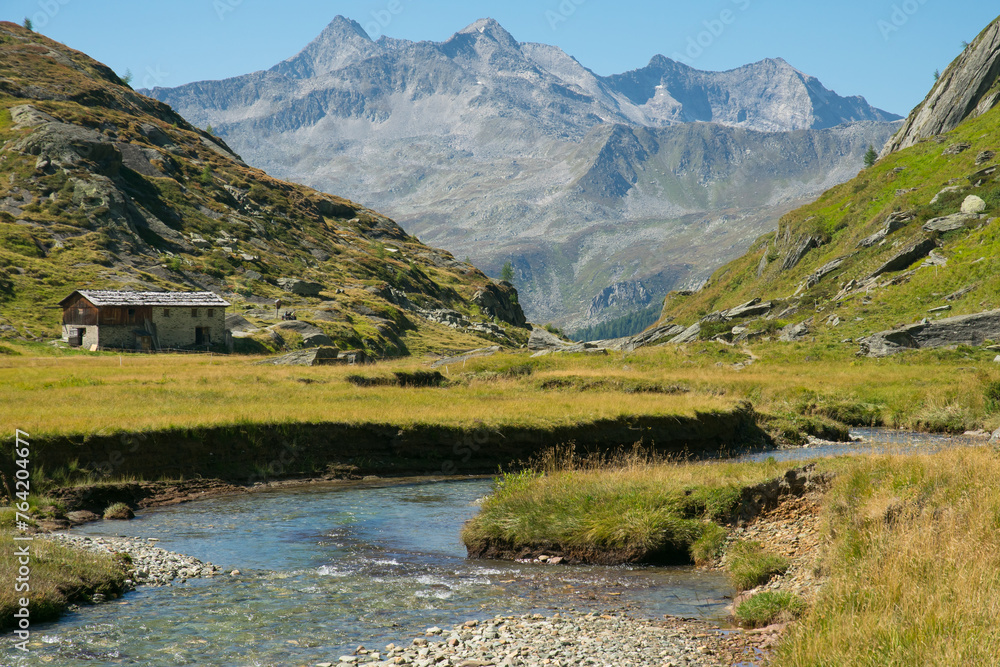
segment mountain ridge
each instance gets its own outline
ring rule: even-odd
[[[733,257],[733,243],[717,244],[710,234],[721,220],[752,219],[750,229],[726,232],[748,240],[775,223],[789,201],[803,201],[831,183],[855,175],[868,144],[881,145],[892,132],[891,115],[808,84],[811,79],[776,59],[762,65],[784,76],[768,89],[768,76],[751,65],[726,73],[704,73],[659,56],[650,60],[680,74],[646,71],[639,105],[627,97],[612,77],[599,77],[556,46],[518,42],[495,21],[482,18],[441,43],[365,38],[348,19],[338,16],[328,34],[266,73],[149,91],[201,125],[209,123],[255,165],[326,191],[343,192],[393,214],[409,231],[495,272],[508,259],[515,265],[523,304],[532,318],[576,327],[619,315],[615,311],[587,316],[589,302],[607,286],[624,281],[642,281],[662,296],[670,287],[708,277],[703,266]],[[659,160],[657,156],[702,150],[702,132],[660,132],[721,120],[710,133],[746,136],[745,131],[808,131],[817,135],[799,135],[802,146],[756,134],[748,154],[765,158],[750,168],[758,182],[751,192],[737,192],[711,177],[699,180],[682,169],[689,160]],[[697,235],[696,261],[661,260],[646,247],[658,224],[657,248],[689,225],[687,215],[697,215],[706,231]],[[722,114],[723,87],[706,88],[700,97],[666,89],[704,86],[715,76],[746,87],[745,106]],[[800,168],[775,179],[765,174],[777,143]],[[646,143],[625,142],[629,149],[619,156],[601,137],[625,138],[618,126],[629,128]],[[318,74],[305,61],[323,49],[339,69]],[[770,107],[757,102],[761,90],[770,90]],[[714,202],[710,209],[689,206],[694,200]],[[733,218],[734,201],[746,209]],[[709,196],[691,192],[691,188],[709,189]],[[724,165],[704,172],[726,174]],[[603,269],[593,258],[604,252]],[[704,256],[717,246],[722,254]],[[309,79],[290,78],[310,72]]]
[[[233,302],[242,352],[263,352],[303,344],[304,337],[377,356],[469,349],[495,343],[517,345],[528,337],[514,288],[494,281],[448,253],[419,243],[389,218],[349,200],[278,179],[249,166],[220,138],[194,127],[165,104],[134,92],[107,67],[79,52],[9,22],[0,24],[0,336],[35,338],[59,335],[58,301],[74,290],[87,288],[147,291],[212,291]],[[276,323],[276,298],[299,315],[298,324]]]

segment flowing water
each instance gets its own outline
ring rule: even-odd
[[[52,625],[35,627],[33,654],[20,664],[85,665],[310,665],[335,659],[362,644],[377,649],[435,625],[446,627],[471,618],[555,610],[622,611],[649,617],[672,615],[720,620],[732,591],[724,575],[687,568],[611,568],[468,561],[459,538],[460,526],[477,512],[476,500],[490,491],[489,479],[380,487],[315,486],[278,492],[209,500],[146,511],[129,523],[99,522],[73,531],[79,534],[157,536],[158,546],[209,561],[228,571],[238,567],[242,574],[136,591],[108,604],[82,608]]]
[[[158,546],[212,562],[227,571],[238,568],[242,574],[190,581],[165,588],[143,588],[109,604],[79,608],[55,624],[33,627],[32,654],[0,664],[77,666],[116,665],[310,665],[335,659],[362,644],[376,649],[435,625],[446,627],[470,618],[557,610],[624,611],[647,617],[670,615],[722,620],[732,590],[723,574],[686,568],[555,566],[467,560],[459,536],[462,524],[477,512],[476,500],[490,492],[490,480],[475,480],[371,486],[314,486],[204,501],[142,512],[132,523],[99,522],[74,530],[79,534],[158,537]],[[860,429],[864,442],[753,454],[742,459],[793,461],[826,456],[887,451],[930,451],[969,442],[961,439]]]

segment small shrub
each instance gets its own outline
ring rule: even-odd
[[[1000,412],[1000,381],[992,381],[986,383],[984,390],[985,408],[987,412],[991,414]]]
[[[748,590],[768,582],[772,576],[784,574],[789,566],[789,562],[786,558],[767,552],[759,542],[751,541],[736,542],[729,550],[727,568],[733,581],[734,586],[740,591]]]
[[[130,507],[124,503],[118,502],[107,507],[102,515],[105,520],[129,520],[134,518],[134,513]]]
[[[398,385],[402,387],[441,387],[447,383],[446,379],[439,371],[426,371],[404,372],[400,371],[394,373]]]
[[[748,628],[759,628],[778,622],[786,622],[794,620],[800,616],[805,610],[805,602],[800,598],[790,593],[767,591],[755,595],[738,605],[735,610],[735,619],[739,625]]]

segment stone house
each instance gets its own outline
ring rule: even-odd
[[[212,292],[150,292],[78,290],[61,301],[63,316],[62,338],[72,346],[80,346],[90,349],[106,348],[148,351],[182,348],[228,342],[225,324],[226,308],[231,304]]]

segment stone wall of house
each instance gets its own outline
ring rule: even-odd
[[[99,325],[99,332],[97,326],[87,328],[87,335],[84,341],[84,347],[88,349],[91,345],[90,339],[91,335],[91,329],[93,329],[95,342],[102,348],[125,349],[129,350],[136,349],[136,337],[134,332],[142,327],[135,325]]]
[[[92,325],[64,324],[62,331],[62,339],[67,342],[76,339],[79,330],[84,329],[86,333],[82,339],[81,347],[89,350],[91,346],[100,344],[98,334],[98,325]]]
[[[196,344],[196,327],[208,327],[211,343],[223,343],[225,339],[225,307],[204,308],[176,307],[167,308],[154,306],[152,321],[159,346],[163,348],[178,348],[192,346]]]

